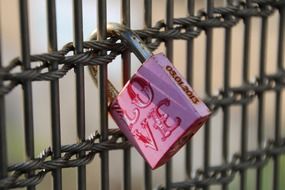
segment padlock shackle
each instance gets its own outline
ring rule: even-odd
[[[107,33],[109,34],[118,36],[121,40],[125,42],[131,50],[138,58],[142,63],[152,56],[152,55],[151,51],[147,48],[143,41],[137,34],[127,27],[121,24],[117,23],[108,23],[107,26]],[[91,34],[90,38],[91,40],[97,38],[97,31],[95,31]]]
[[[125,41],[127,45],[131,48],[131,50],[138,58],[142,63],[152,56],[152,55],[151,51],[147,48],[142,39],[134,32],[127,27],[123,25],[116,23],[108,23],[107,27],[107,31],[111,33],[115,33],[121,40]]]

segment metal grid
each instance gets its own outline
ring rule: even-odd
[[[58,50],[57,44],[56,7],[55,0],[47,0],[49,53],[37,55],[30,55],[30,38],[27,0],[19,0],[19,8],[22,58],[12,60],[8,66],[2,67],[0,62],[0,190],[18,187],[26,187],[30,190],[35,189],[49,171],[53,173],[53,189],[62,189],[62,169],[70,167],[77,167],[78,175],[77,179],[78,189],[86,189],[86,165],[93,160],[96,154],[100,154],[101,164],[101,189],[110,189],[109,168],[109,151],[120,148],[123,152],[124,178],[123,188],[129,190],[132,186],[130,146],[119,131],[108,129],[107,90],[107,65],[118,55],[122,55],[123,73],[123,81],[126,82],[130,76],[130,54],[125,45],[118,42],[114,44],[114,39],[107,38],[106,27],[107,8],[105,0],[98,0],[98,41],[83,42],[82,0],[73,0],[74,41]],[[198,170],[193,177],[192,154],[192,143],[187,144],[185,150],[185,181],[173,181],[173,162],[168,162],[166,166],[165,179],[166,183],[159,189],[190,189],[197,188],[208,189],[213,185],[221,185],[222,189],[226,189],[236,176],[240,175],[240,189],[246,189],[247,170],[251,168],[256,169],[256,189],[261,189],[263,168],[269,160],[273,160],[273,189],[280,189],[280,157],[285,151],[285,140],[282,136],[281,125],[281,99],[285,80],[284,65],[284,42],[285,2],[281,0],[262,0],[228,1],[224,7],[214,7],[214,0],[206,0],[206,10],[195,13],[195,0],[188,0],[188,16],[181,18],[174,18],[174,0],[166,0],[166,20],[152,25],[152,0],[144,0],[144,6],[145,12],[144,16],[145,28],[136,31],[146,42],[151,50],[155,50],[161,43],[165,43],[168,59],[173,60],[173,41],[178,39],[187,41],[187,79],[191,85],[193,81],[193,47],[194,39],[202,33],[206,34],[205,75],[205,82],[204,86],[206,95],[205,101],[213,111],[222,110],[223,117],[222,136],[222,153],[223,165],[214,166],[210,164],[211,121],[205,125],[204,142],[203,170]],[[5,96],[18,85],[22,85],[23,89],[25,141],[26,162],[15,164],[8,166],[7,153],[7,143],[5,115]],[[35,157],[34,144],[34,127],[33,98],[32,87],[33,81],[50,81],[50,87],[52,118],[52,147],[45,150],[40,157]],[[76,74],[77,137],[81,141],[71,145],[61,145],[60,122],[60,114],[59,81],[68,71],[73,69]],[[100,113],[100,132],[85,138],[85,118],[84,69],[85,65],[99,65]],[[243,21],[244,28],[242,85],[237,87],[230,86],[230,80],[232,29],[236,24]],[[224,41],[224,83],[219,95],[213,95],[212,77],[213,65],[213,28],[224,28],[225,32]],[[277,12],[279,16],[279,22],[277,62],[278,71],[274,74],[267,75],[265,71],[266,42],[269,16]],[[251,25],[251,17],[261,17],[261,23],[259,75],[254,83],[249,80],[250,57],[249,53]],[[230,108],[234,105],[241,106],[241,136],[240,153],[235,154],[232,160],[229,160],[229,143]],[[263,118],[265,113],[264,104],[264,94],[272,90],[275,94],[275,108],[274,139],[265,139]],[[252,151],[248,151],[248,106],[255,98],[258,102],[258,148]],[[122,23],[130,27],[130,0],[121,0]],[[144,179],[145,189],[152,189],[152,171],[145,163]],[[40,67],[32,67],[33,62],[43,62]],[[21,72],[12,72],[16,67],[21,67]],[[67,54],[73,51],[73,55]]]

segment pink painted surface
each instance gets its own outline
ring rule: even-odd
[[[195,133],[208,119],[210,112],[206,105],[198,98],[193,90],[186,81],[163,54],[159,54],[151,57],[140,67],[136,73],[125,86],[110,106],[110,113],[122,131],[128,139],[136,148],[150,165],[152,169],[156,168],[167,162],[184,144],[188,142]]]

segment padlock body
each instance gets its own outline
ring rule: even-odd
[[[124,134],[128,139],[147,161],[152,169],[156,168],[167,162],[196,132],[203,124],[209,118],[210,112],[206,105],[198,98],[196,94],[186,81],[177,70],[163,54],[158,54],[150,57],[138,70],[130,79],[110,106],[110,112],[115,121]]]

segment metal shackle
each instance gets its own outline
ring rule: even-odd
[[[146,46],[138,35],[127,27],[123,25],[116,23],[109,23],[107,26],[107,30],[108,36],[112,36],[113,35],[118,37],[128,45],[133,53],[135,54],[142,63],[152,56],[151,52]],[[119,93],[111,82],[108,79],[108,102],[110,103]],[[89,70],[95,84],[98,88],[98,66],[96,65],[94,66],[89,66]],[[89,40],[96,40],[97,38],[97,31],[95,30],[90,36]]]
[[[143,41],[136,33],[126,26],[118,23],[112,23],[112,22],[107,24],[107,32],[109,36],[112,35],[119,37],[130,49],[138,58],[142,63],[152,56],[152,55],[151,51],[147,48]],[[90,39],[96,39],[97,37],[97,31],[96,31],[92,33]]]
[[[107,27],[107,31],[111,33],[114,33],[129,46],[131,50],[138,58],[142,63],[152,56],[152,55],[151,51],[147,48],[142,39],[133,31],[129,28],[123,25],[116,23],[108,23]]]

